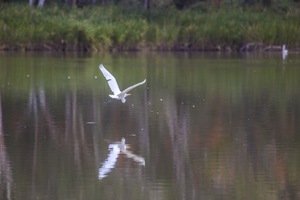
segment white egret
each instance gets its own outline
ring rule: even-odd
[[[115,78],[110,72],[106,70],[102,64],[101,65],[100,63],[99,68],[108,82],[108,84],[113,93],[114,94],[110,95],[112,94],[108,95],[112,98],[120,100],[121,100],[123,104],[124,102],[125,104],[126,100],[125,98],[130,95],[132,94],[130,94],[126,93],[133,89],[145,83],[146,81],[146,79],[143,81],[134,85],[133,85],[122,91],[120,91],[119,87]]]
[[[282,56],[283,60],[285,60],[288,54],[288,49],[287,51],[286,46],[285,43],[282,47]]]

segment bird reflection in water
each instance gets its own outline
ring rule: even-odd
[[[101,167],[102,168],[99,168],[98,178],[101,180],[107,176],[112,170],[115,166],[118,158],[120,154],[123,154],[132,159],[140,165],[145,166],[145,160],[143,157],[136,155],[131,152],[127,150],[128,146],[125,142],[125,138],[122,138],[120,142],[113,143],[109,145],[109,151],[107,159],[104,161]]]

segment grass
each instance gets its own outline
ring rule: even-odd
[[[112,6],[102,7],[98,6],[73,9],[66,7],[51,6],[39,9],[20,4],[0,4],[0,44],[2,49],[15,49],[42,50],[46,49],[55,50],[80,50],[84,51],[105,50],[136,50],[146,48],[160,50],[206,50],[218,46],[222,48],[228,46],[234,49],[238,49],[246,43],[257,42],[267,45],[280,45],[284,43],[297,48],[300,44],[300,20],[300,10],[296,7],[288,7],[281,11],[276,10],[255,9],[236,7],[213,8],[202,10],[195,9],[179,11],[173,8],[152,10],[149,17],[145,10]]]

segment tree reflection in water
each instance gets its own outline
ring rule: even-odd
[[[10,161],[8,156],[5,142],[4,138],[3,125],[3,120],[2,103],[1,92],[0,95],[0,195],[1,199],[8,199],[8,200],[12,199],[11,197],[13,182],[11,168]]]
[[[257,67],[258,60],[227,59],[223,60],[204,58],[195,61],[193,57],[165,59],[155,56],[143,58],[140,73],[147,73],[147,86],[124,104],[117,102],[107,102],[106,85],[102,85],[92,78],[98,73],[98,62],[80,60],[78,68],[73,66],[64,68],[40,67],[35,68],[29,77],[20,75],[14,78],[19,71],[11,65],[12,70],[6,67],[0,77],[2,88],[0,88],[0,143],[1,198],[8,199],[34,199],[38,197],[47,199],[96,199],[100,196],[104,199],[291,199],[298,199],[300,193],[299,152],[299,118],[300,114],[299,97],[299,67],[288,66],[290,62],[285,62],[285,68],[273,67],[274,60],[270,62],[272,66],[266,66],[266,59],[263,59],[263,66]],[[131,152],[122,150],[112,142],[108,152],[106,140],[115,141],[123,137],[132,147]],[[141,77],[138,73],[122,76],[129,69],[120,68],[113,69],[125,84],[134,76]],[[84,63],[95,68],[80,66]],[[146,67],[146,63],[151,63],[151,67]],[[189,69],[183,71],[182,65]],[[119,59],[111,59],[117,63]],[[121,62],[131,62],[125,59]],[[255,65],[250,65],[253,60]],[[147,165],[143,166],[146,159]]]

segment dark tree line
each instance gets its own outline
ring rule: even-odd
[[[146,9],[150,9],[151,5],[160,6],[174,6],[178,9],[183,9],[191,7],[203,2],[215,4],[219,5],[226,1],[228,3],[233,3],[233,0],[227,1],[229,0],[166,0],[110,0],[0,0],[0,3],[7,3],[11,2],[16,3],[23,3],[28,2],[30,6],[42,7],[46,5],[54,4],[67,5],[74,7],[80,7],[92,5],[106,5],[110,4],[110,5],[114,4],[133,5],[137,5]],[[266,7],[270,7],[274,0],[241,0],[239,1],[235,1],[235,3],[239,3],[242,5],[252,6],[253,5],[262,5]],[[300,2],[300,0],[292,0],[295,2]]]

